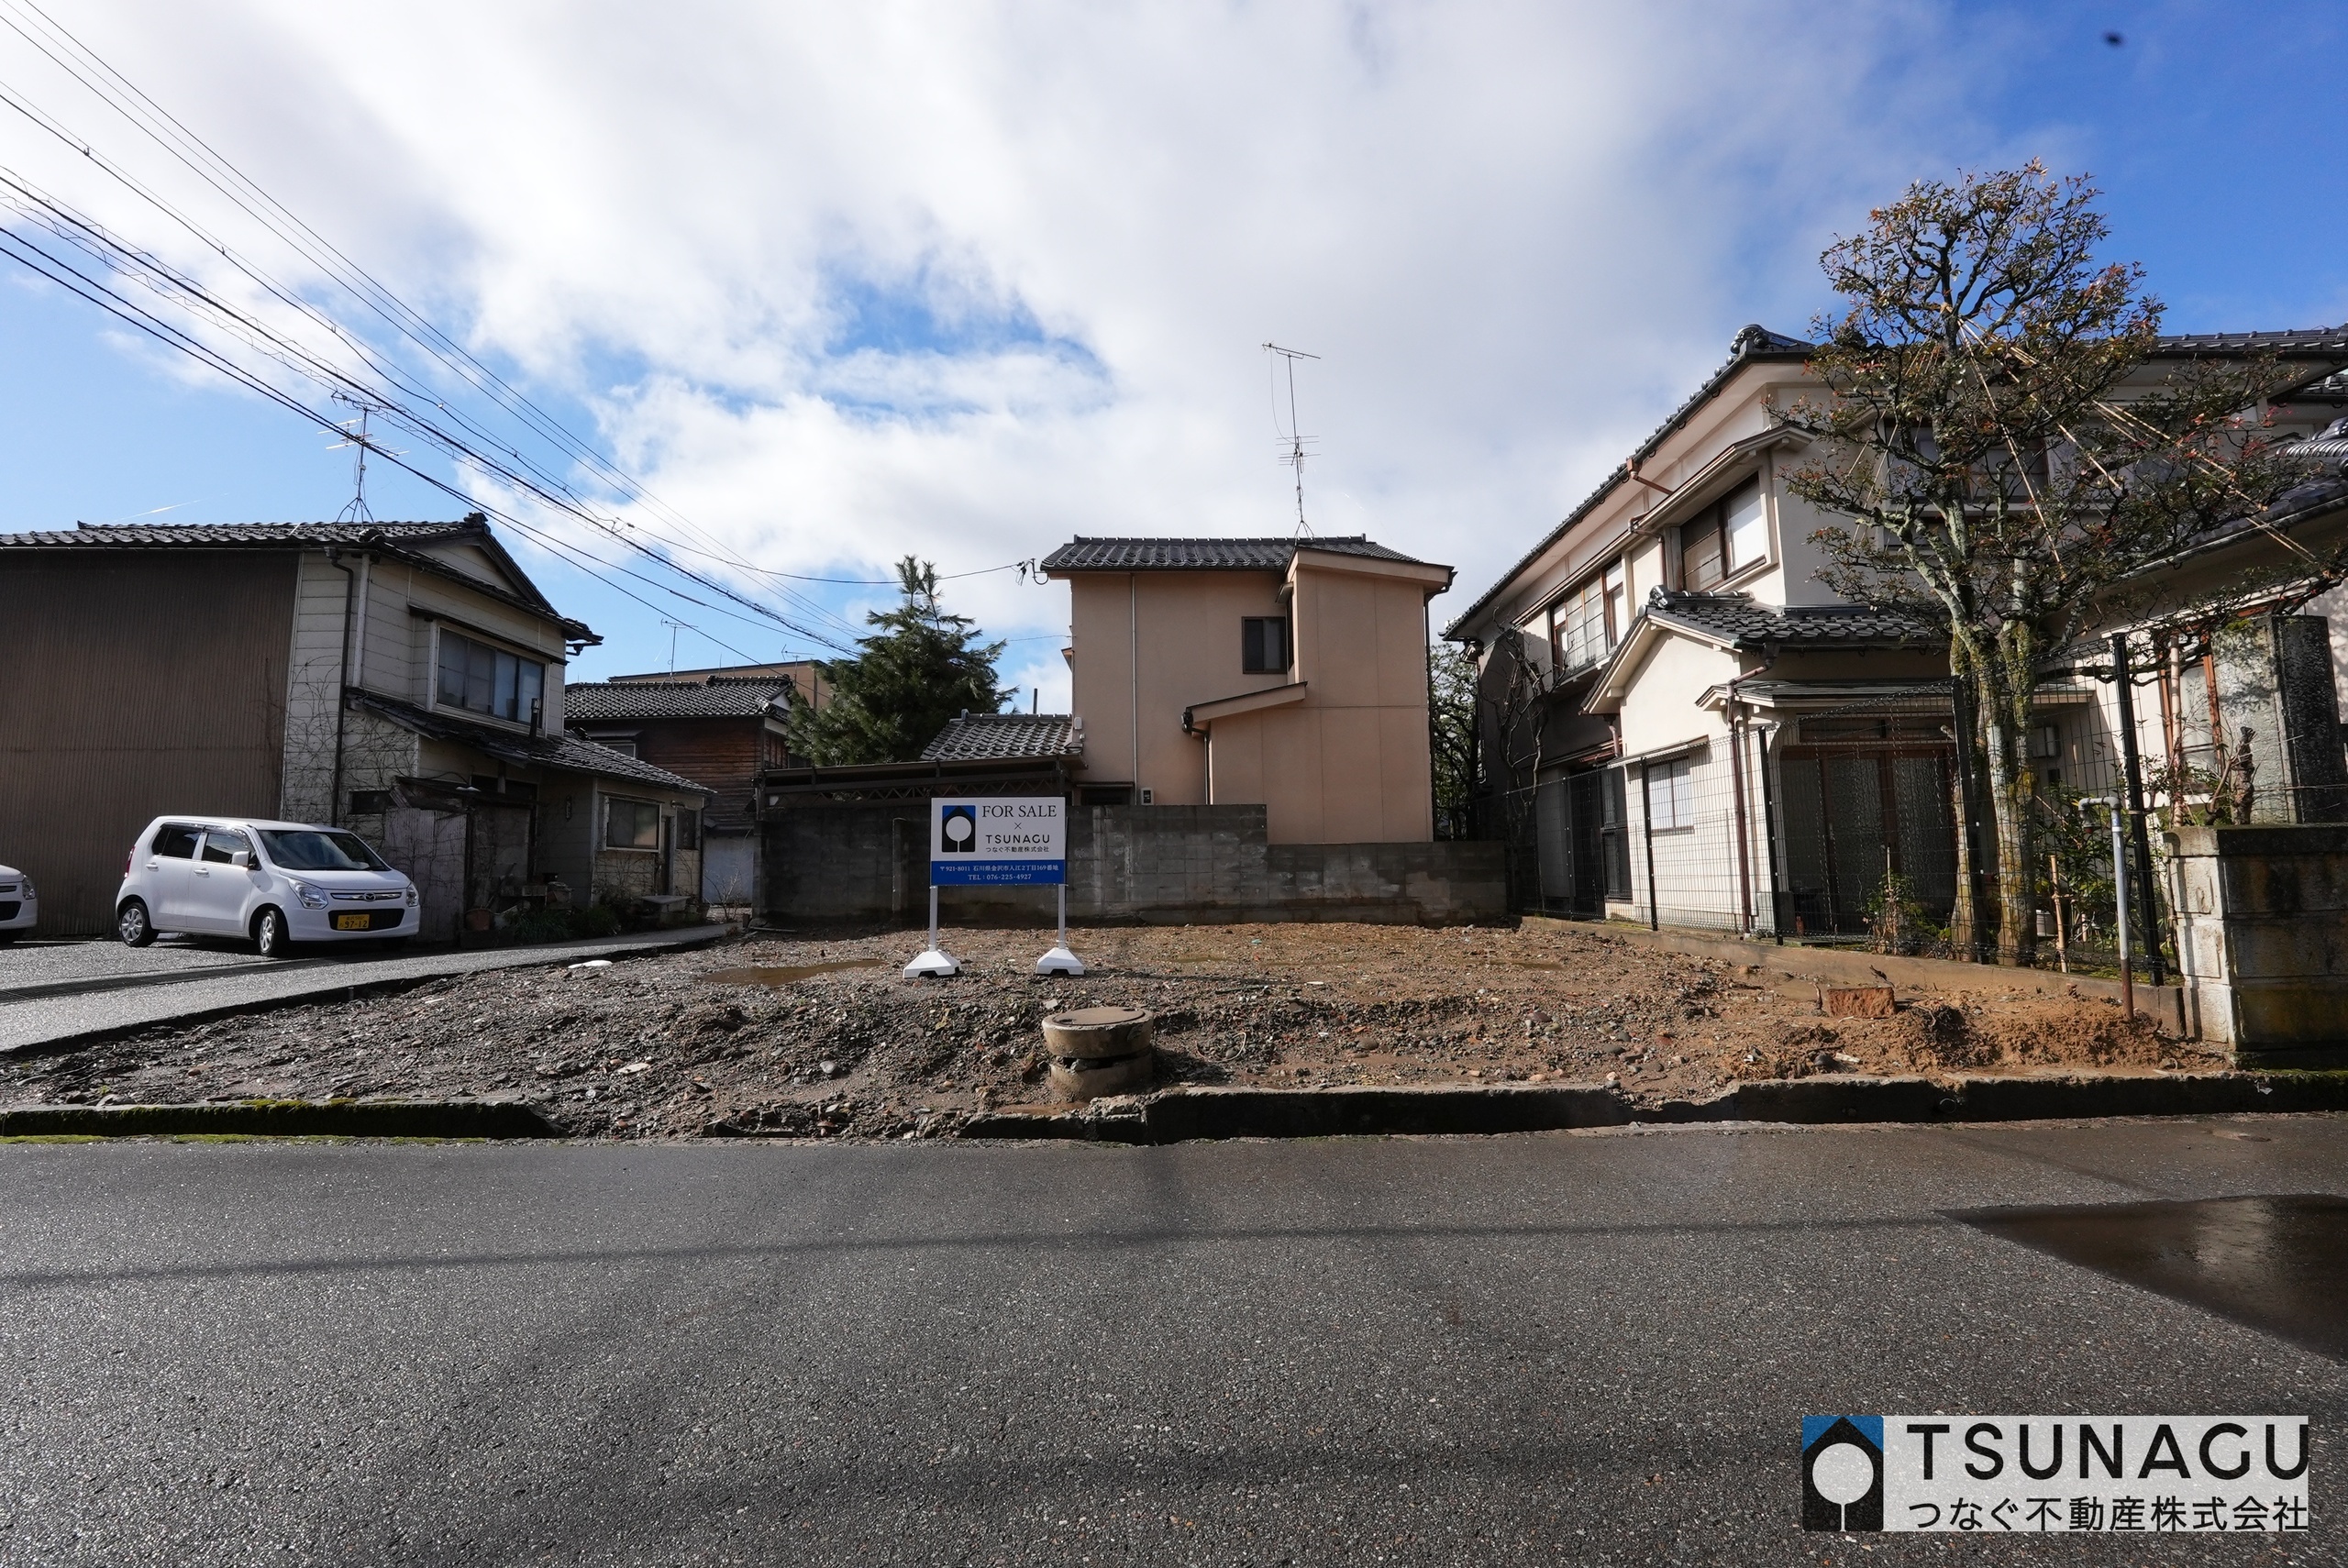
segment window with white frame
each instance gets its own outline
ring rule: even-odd
[[[1650,829],[1656,832],[1694,828],[1695,823],[1690,760],[1682,758],[1651,764],[1646,767],[1646,807]]]
[[[1729,498],[1722,510],[1728,572],[1732,575],[1766,559],[1769,555],[1767,516],[1760,487],[1756,481],[1746,486]]]
[[[1625,626],[1627,612],[1627,578],[1623,563],[1619,559],[1562,601],[1551,613],[1553,646],[1560,670],[1573,670],[1603,659],[1618,643]]]
[[[1691,591],[1707,591],[1718,587],[1727,579],[1769,558],[1769,543],[1766,507],[1760,485],[1755,480],[1712,505],[1681,528],[1681,585]]]

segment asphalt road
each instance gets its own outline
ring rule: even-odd
[[[2348,1121],[2277,1117],[2237,1121],[1670,1132],[1108,1148],[1053,1146],[126,1144],[0,1148],[0,1562],[1124,1563],[1888,1562],[1980,1556],[1942,1538],[1804,1536],[1794,1528],[1800,1416],[1830,1411],[2304,1412],[2314,1418],[2313,1533],[2287,1545],[2155,1537],[2000,1543],[1999,1562],[2341,1562],[2341,1363],[1944,1218],[1953,1208],[2344,1190]]]
[[[725,934],[723,927],[695,926],[564,943],[484,949],[422,948],[388,953],[371,946],[338,948],[322,944],[289,961],[273,962],[238,953],[225,942],[190,942],[128,950],[117,943],[58,944],[0,949],[0,1053],[53,1048],[97,1032],[132,1029],[262,1006],[338,998],[354,985],[393,983],[499,968],[612,957],[712,942]]]

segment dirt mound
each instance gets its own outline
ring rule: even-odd
[[[1531,919],[1513,930],[1322,925],[1105,929],[1070,933],[1090,971],[1080,979],[1042,979],[1032,973],[1039,933],[957,930],[948,934],[966,972],[943,983],[901,977],[919,933],[864,932],[745,943],[573,972],[556,965],[449,977],[397,997],[310,1006],[151,1032],[61,1056],[0,1063],[0,1099],[164,1102],[232,1099],[521,1094],[577,1136],[895,1136],[948,1132],[965,1113],[1045,1099],[1041,1016],[1068,1007],[1141,1006],[1157,1016],[1161,1082],[1299,1086],[1552,1082],[1612,1083],[1638,1101],[1707,1098],[1741,1080],[1839,1073],[1903,1074],[2165,1066],[2184,1051],[2110,1004],[2074,997],[1943,997],[1902,991],[1891,1018],[1823,1017],[1817,989],[1745,966],[1646,946],[1604,929]]]

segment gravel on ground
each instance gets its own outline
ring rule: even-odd
[[[899,972],[921,941],[904,931],[763,933],[710,947],[587,966],[554,965],[451,977],[395,996],[282,1009],[183,1028],[160,1028],[67,1054],[0,1062],[0,1101],[157,1103],[273,1098],[522,1096],[570,1135],[620,1138],[716,1135],[899,1137],[950,1133],[968,1114],[1049,1100],[1040,1020],[1050,1011],[1117,1003],[1156,1014],[1162,1083],[1299,1087],[1569,1082],[1614,1084],[1634,1102],[1712,1096],[1744,1080],[1831,1073],[1920,1074],[2208,1070],[2214,1059],[2106,1001],[2072,996],[1961,996],[1902,989],[1890,1018],[1827,1017],[1818,988],[1737,964],[1637,946],[1600,926],[1531,920],[1511,929],[1310,924],[1107,928],[1070,933],[1091,972],[1081,978],[1039,978],[1029,970],[1049,938],[1026,931],[956,929],[946,939],[966,971],[951,980],[905,980]]]

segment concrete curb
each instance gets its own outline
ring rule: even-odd
[[[1633,1125],[1735,1121],[1793,1124],[1957,1122],[2348,1110],[2348,1074],[2215,1074],[2163,1077],[1970,1077],[1949,1084],[1922,1077],[1877,1078],[1849,1075],[1750,1082],[1711,1099],[1637,1104],[1609,1086],[1455,1086],[1363,1088],[1175,1088],[1050,1113],[995,1112],[973,1116],[958,1129],[961,1138],[1053,1139],[1157,1144],[1199,1139],[1519,1132]]]
[[[96,1026],[22,1039],[0,1048],[0,1056],[49,1055],[84,1048],[159,1027],[174,1027],[299,1006],[393,995],[450,977],[509,968],[574,964],[594,958],[623,959],[712,944],[732,933],[731,926],[688,927],[656,938],[589,945],[572,944],[500,950],[487,962],[478,950],[369,978],[366,970],[349,966],[332,971],[333,977],[252,996],[183,1008],[169,1006],[167,997],[135,1016]],[[233,966],[191,972],[185,984],[215,984],[251,976],[264,981],[286,971],[250,966]]]
[[[521,1100],[486,1099],[437,1101],[349,1100],[335,1101],[263,1100],[164,1105],[25,1105],[0,1109],[0,1136],[83,1136],[114,1137],[196,1134],[493,1139],[559,1137],[560,1132],[534,1107]]]

